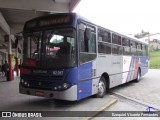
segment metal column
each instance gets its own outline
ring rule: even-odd
[[[9,70],[9,81],[13,80],[12,77],[13,77],[12,74],[12,47],[10,35],[7,37],[9,37],[8,46],[8,56]]]
[[[16,48],[15,53],[15,58],[16,64],[15,65],[16,75],[19,76],[19,69],[18,64],[19,66],[18,59],[18,48]]]

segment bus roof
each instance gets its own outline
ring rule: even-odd
[[[125,37],[132,40],[143,43],[144,44],[148,45],[148,43],[140,39],[134,37],[134,36],[122,34],[122,33],[114,31],[114,30],[109,29],[105,27],[103,27],[100,25],[95,24],[88,19],[83,17],[84,16],[82,16],[78,14],[76,14],[78,19],[84,20],[84,21],[94,25],[100,28],[105,29],[109,31],[113,32],[122,36],[123,37]]]
[[[119,32],[117,32],[113,30],[109,29],[105,27],[103,27],[99,25],[95,24],[88,19],[76,13],[55,13],[57,14],[52,14],[44,16],[41,16],[30,20],[26,22],[25,27],[24,25],[24,30],[29,27],[31,26],[32,27],[36,24],[36,21],[44,20],[44,19],[46,20],[52,18],[54,16],[58,16],[56,17],[61,16],[71,16],[76,20],[78,20],[79,19],[84,21],[90,24],[92,24],[100,28],[105,29],[111,32],[113,32],[122,36],[123,37],[125,37],[131,40],[132,40],[143,43],[144,44],[148,45],[148,43],[140,39],[138,39],[132,36],[128,35],[122,34]],[[46,21],[47,22],[43,22],[44,25],[49,24],[50,21]],[[51,22],[53,23],[53,21],[56,25],[56,21],[55,23],[53,19]],[[75,24],[76,21],[75,20],[73,24]],[[65,21],[61,20],[62,23]],[[68,23],[70,22],[69,20]],[[65,17],[64,19],[66,19]],[[34,23],[35,21],[35,24]]]

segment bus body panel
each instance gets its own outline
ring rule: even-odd
[[[67,74],[68,73],[66,76],[66,78],[65,76],[63,80],[69,82],[73,84],[78,84],[78,80],[77,82],[78,78],[78,67],[76,67],[72,68],[66,69]]]
[[[122,64],[121,59],[122,61],[122,56],[118,56],[114,55],[114,56],[112,55],[100,54],[98,55],[97,64],[98,76],[100,76],[104,73],[107,73],[109,75],[110,83],[109,87],[111,88],[120,84],[121,84],[122,74]]]
[[[99,77],[105,72],[109,74],[111,74],[112,70],[112,64],[111,66],[112,60],[111,55],[103,54],[98,54],[97,61],[97,76]]]
[[[130,67],[131,61],[131,56],[123,56],[123,69],[122,73],[123,71],[122,76],[122,84],[127,82],[130,81],[129,74]]]
[[[97,90],[99,81],[100,76],[98,76],[98,74],[97,67],[98,69],[97,64],[97,58],[93,61],[92,62],[92,95],[97,94],[98,88]]]
[[[147,67],[141,67],[148,65],[148,61],[147,57],[131,56],[116,56],[108,55],[102,54],[104,55],[99,55],[98,61],[97,66],[98,64],[98,74],[100,77],[103,73],[107,73],[109,74],[110,84],[110,88],[120,85],[133,80],[136,79],[138,70],[139,67],[141,70],[141,76],[145,75],[147,73],[148,69]],[[107,62],[104,62],[105,61]]]
[[[39,96],[34,93],[37,91],[43,91],[44,93],[44,97],[50,97],[50,94],[53,94],[53,97],[50,98],[60,99],[69,100],[77,100],[77,88],[78,72],[78,68],[76,67],[74,68],[72,68],[64,69],[63,76],[59,77],[55,76],[54,77],[55,73],[54,71],[58,71],[61,69],[53,70],[48,70],[46,74],[33,73],[33,71],[37,71],[35,70],[30,70],[31,72],[29,74],[21,75],[21,81],[23,78],[23,81],[30,85],[30,87],[23,85],[25,84],[20,83],[20,93],[24,94],[28,94],[27,90],[30,94],[31,95]],[[67,83],[72,86],[66,90],[59,90],[61,91],[54,90],[55,86],[57,89],[60,85],[62,88],[63,84],[63,83]],[[66,95],[69,94],[68,96]]]
[[[130,68],[131,73],[130,71],[131,75],[130,73],[130,80],[129,81],[136,79],[137,75],[137,73],[139,65],[139,58],[136,56],[132,56]]]
[[[93,95],[97,93],[97,87],[99,80],[99,78],[97,78],[97,63],[96,65],[97,61],[96,60],[80,65],[79,68],[79,78],[78,89],[77,93],[78,91],[78,97],[77,99],[79,100],[86,97]]]
[[[111,70],[112,70],[110,74],[109,72],[109,76],[113,76],[111,78],[111,82],[110,82],[112,87],[116,86],[122,83],[122,56],[120,55],[113,55],[111,56],[112,58],[111,62],[112,60],[111,65]]]
[[[79,66],[79,70],[78,74],[79,72],[78,77],[79,75],[78,91],[77,91],[78,93],[78,100],[79,100],[81,99],[89,96],[92,95],[92,62],[88,62],[90,63],[86,63]]]
[[[140,58],[140,62],[139,62],[141,69],[141,76],[144,76],[148,71],[148,62],[149,60],[147,56],[141,56]]]

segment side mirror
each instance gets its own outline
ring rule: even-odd
[[[85,34],[84,36],[86,41],[90,40],[91,36],[91,29],[90,28],[86,28],[85,31],[84,35]]]

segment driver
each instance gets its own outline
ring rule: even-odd
[[[51,43],[50,46],[53,47],[59,47],[61,48],[57,51],[61,54],[69,54],[70,52],[71,44],[67,41],[67,37],[64,37],[63,40],[63,42],[57,43]]]

